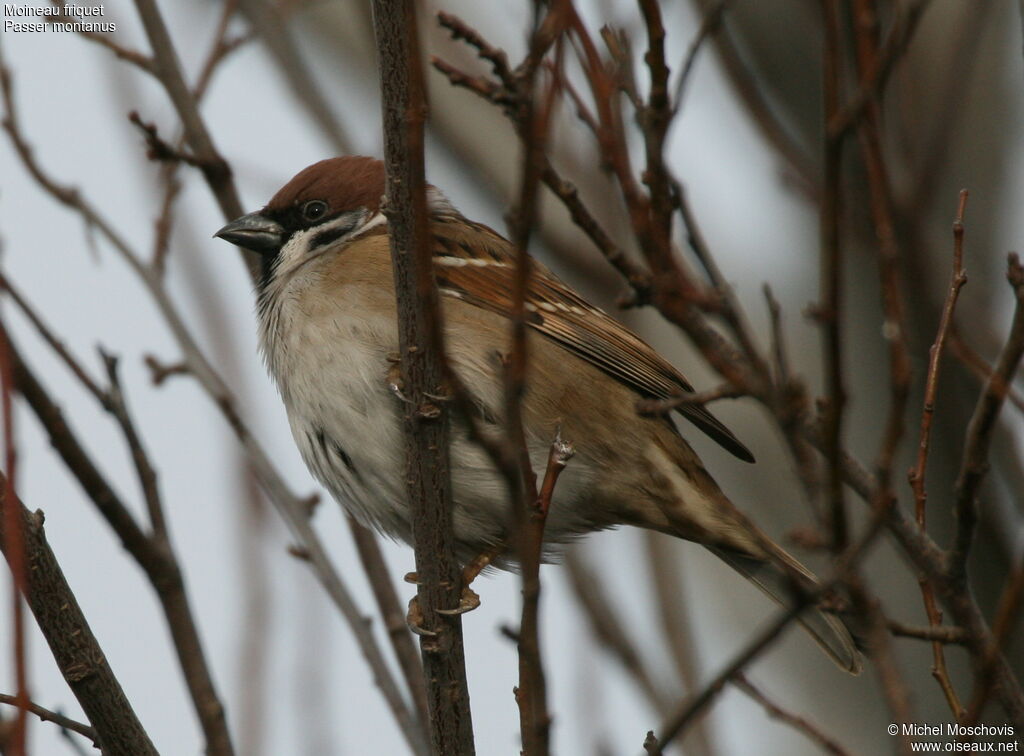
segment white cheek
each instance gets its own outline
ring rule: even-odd
[[[301,230],[292,234],[288,241],[280,250],[279,256],[278,271],[283,272],[289,270],[300,264],[307,258],[312,236],[323,229],[316,227]]]

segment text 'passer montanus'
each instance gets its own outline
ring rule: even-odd
[[[378,159],[348,156],[320,161],[294,176],[263,209],[228,224],[216,236],[262,254],[263,272],[257,290],[261,350],[281,393],[297,445],[312,474],[361,522],[409,543],[413,541],[406,499],[400,407],[386,380],[398,349],[396,306],[386,217],[380,212],[386,172]],[[583,299],[541,265],[534,262],[526,302],[529,330],[528,377],[522,412],[534,468],[542,469],[558,426],[577,453],[560,477],[544,535],[549,544],[565,543],[582,534],[624,524],[652,529],[702,544],[779,601],[788,595],[795,574],[812,587],[813,577],[781,548],[759,535],[722,492],[670,420],[636,414],[638,398],[664,398],[693,389],[683,376],[633,333]],[[500,426],[503,405],[502,354],[508,352],[515,255],[511,244],[490,228],[463,217],[435,187],[427,195],[437,285],[440,290],[449,363],[482,409],[485,421]],[[452,425],[451,466],[457,556],[464,562],[507,543],[510,521],[504,481],[456,415]],[[814,609],[804,613],[802,625],[843,669],[858,672],[861,659],[849,632],[836,617]],[[742,460],[754,461],[749,451],[701,405],[683,405],[684,431],[696,426]]]

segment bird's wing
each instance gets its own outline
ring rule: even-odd
[[[652,348],[620,323],[590,304],[536,261],[532,261],[535,271],[545,274],[530,276],[526,304],[526,321],[530,327],[634,390],[643,397],[663,399],[693,390],[692,384]],[[455,223],[439,217],[432,225],[436,281],[441,293],[506,317],[512,311],[514,300],[515,255],[510,243],[488,227],[458,217]],[[753,462],[753,455],[732,433],[702,405],[684,405],[678,409],[687,419],[740,459]]]

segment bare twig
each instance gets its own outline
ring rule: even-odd
[[[669,709],[669,701],[666,694],[658,685],[654,675],[645,663],[636,642],[630,635],[614,610],[614,601],[603,589],[601,581],[581,557],[574,550],[566,554],[565,564],[572,587],[574,597],[578,600],[592,632],[601,645],[623,669],[659,715],[665,716]]]
[[[820,254],[820,299],[815,315],[821,326],[826,397],[823,418],[824,455],[827,468],[825,492],[833,548],[837,553],[845,547],[848,539],[848,528],[841,474],[842,421],[846,399],[843,376],[843,347],[841,323],[842,306],[842,255],[840,230],[841,202],[841,175],[843,138],[841,132],[826,139],[824,151],[824,178],[820,212],[821,249]],[[841,87],[840,12],[838,0],[823,0],[825,45],[824,50],[823,98],[826,120],[832,119],[838,110]]]
[[[805,718],[783,708],[747,679],[745,675],[739,673],[732,680],[733,684],[762,706],[769,715],[787,724],[797,731],[804,735],[824,751],[835,756],[848,756],[849,752],[841,746],[818,727]]]
[[[677,559],[676,543],[659,533],[647,532],[645,538],[648,570],[657,601],[656,615],[663,637],[671,656],[677,676],[677,686],[686,691],[696,690],[700,684],[701,656],[695,620],[700,611],[687,598],[685,582]],[[722,749],[715,747],[709,718],[700,718],[690,729],[687,741],[695,756],[713,756]],[[657,707],[658,715],[665,716],[669,710],[667,704]]]
[[[676,84],[673,100],[673,116],[677,115],[681,108],[685,91],[699,53],[707,39],[717,33],[721,25],[729,0],[717,0],[703,15],[698,31],[690,45],[680,69]]]
[[[878,244],[878,262],[882,305],[884,316],[883,335],[889,347],[890,389],[890,405],[876,463],[876,475],[878,482],[878,499],[872,504],[876,507],[889,507],[897,500],[892,485],[894,457],[905,432],[905,416],[912,377],[910,363],[904,295],[899,266],[901,251],[897,240],[890,182],[882,144],[881,125],[881,106],[873,99],[868,105],[858,131],[867,172],[872,219]],[[854,25],[857,68],[862,78],[876,66],[878,53],[876,4],[873,0],[854,0],[854,11],[857,21]]]
[[[860,86],[856,92],[840,110],[830,113],[826,122],[828,139],[839,139],[852,127],[863,114],[869,103],[878,98],[895,66],[912,39],[922,15],[932,0],[906,0],[897,10],[890,29],[870,67],[862,75]]]
[[[887,627],[894,636],[911,638],[946,644],[962,645],[967,642],[966,632],[963,628],[951,626],[928,626],[920,627],[907,625],[896,621],[890,620]]]
[[[950,353],[971,371],[983,386],[992,375],[993,367],[961,337],[954,324],[948,336],[947,345]],[[1024,414],[1024,396],[1012,386],[1007,386],[1007,400]]]
[[[86,30],[81,30],[77,33],[86,40],[110,51],[119,59],[127,62],[148,73],[154,73],[155,65],[152,57],[118,44],[113,34]],[[49,0],[53,5],[59,7],[63,12],[67,5],[66,0]]]
[[[728,22],[723,18],[712,37],[724,68],[752,120],[796,175],[799,186],[805,195],[813,199],[818,197],[820,180],[817,167],[786,126],[782,118],[775,110],[763,87],[757,80],[743,56],[735,38],[730,31]],[[704,18],[714,13],[717,7],[717,0],[692,0]]]
[[[109,410],[118,419],[136,464],[153,521],[153,534],[147,534],[136,521],[129,508],[114,491],[62,418],[60,411],[13,346],[9,346],[17,386],[50,436],[51,443],[135,560],[145,572],[160,601],[195,710],[203,729],[208,753],[229,756],[234,753],[223,708],[215,688],[186,592],[183,575],[167,532],[155,483],[155,476],[121,399],[115,398],[119,389],[112,389]]]
[[[638,400],[636,410],[642,416],[664,416],[681,407],[693,405],[702,405],[723,399],[741,398],[745,394],[729,384],[723,384],[717,387],[705,391],[679,395],[661,400]]]
[[[651,756],[661,756],[668,745],[711,703],[728,683],[777,639],[799,616],[808,606],[803,600],[787,607],[777,615],[775,619],[753,638],[741,652],[698,693],[683,701],[671,715],[667,717],[657,731],[658,735],[649,745],[645,743],[645,747]]]
[[[962,719],[963,724],[970,726],[978,721],[991,694],[996,675],[997,663],[1002,650],[1013,634],[1024,600],[1024,564],[1019,564],[1008,576],[996,611],[990,647],[983,660],[981,668],[976,677],[970,704]]]
[[[43,722],[52,722],[63,729],[69,730],[89,739],[98,749],[101,745],[95,728],[33,703],[29,703],[27,711],[35,715]],[[16,706],[20,705],[18,697],[0,693],[0,703]]]
[[[915,501],[915,519],[922,532],[926,530],[926,504],[927,498],[925,482],[932,422],[934,414],[940,368],[943,351],[950,330],[959,292],[968,279],[963,267],[964,212],[968,195],[965,189],[960,194],[957,216],[953,226],[954,242],[952,273],[935,341],[930,350],[919,441],[915,467],[908,474]],[[947,669],[943,644],[933,640],[933,668],[932,673],[942,690],[953,715],[959,720],[964,712]],[[942,614],[936,602],[933,583],[923,575],[918,579],[930,628],[939,628],[942,624]]]
[[[968,425],[962,463],[955,487],[955,499],[956,530],[950,556],[949,571],[954,580],[964,579],[967,567],[966,563],[977,517],[977,493],[988,466],[987,458],[992,433],[1000,410],[1024,352],[1024,269],[1013,252],[1008,259],[1007,279],[1015,296],[1015,309],[1010,331],[1002,351],[980,396]]]
[[[389,573],[376,535],[370,530],[361,525],[350,515],[346,515],[346,520],[371,587],[387,632],[420,721],[427,722],[429,717],[426,684],[424,672],[393,582]]]
[[[85,713],[106,756],[159,756],[134,712],[77,602],[45,537],[42,512],[29,513],[16,497],[4,503],[18,513],[17,520],[24,537],[26,552],[33,567],[29,573],[26,600],[49,646],[60,671]],[[6,490],[6,476],[0,475],[0,490]],[[0,546],[6,543],[5,533],[0,533]],[[4,520],[0,518],[0,529],[5,529]],[[11,558],[4,546],[5,557]]]

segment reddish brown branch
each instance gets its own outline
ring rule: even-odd
[[[504,401],[506,457],[510,462],[506,470],[511,498],[514,543],[521,570],[523,603],[517,640],[519,681],[514,694],[519,708],[521,742],[524,756],[547,756],[550,750],[550,716],[548,708],[546,678],[541,650],[539,616],[541,588],[540,567],[546,518],[555,481],[571,454],[571,449],[558,450],[562,439],[556,435],[550,452],[542,491],[538,491],[536,477],[532,467],[522,409],[528,369],[526,304],[528,288],[533,274],[528,248],[536,218],[538,188],[545,161],[546,143],[559,86],[555,78],[542,98],[535,90],[537,74],[547,50],[558,41],[557,55],[561,56],[561,40],[571,2],[558,0],[545,12],[541,3],[535,4],[533,29],[526,58],[516,72],[518,100],[514,122],[523,146],[522,168],[516,205],[509,217],[510,237],[516,256],[510,323],[511,351],[506,361]]]
[[[960,194],[957,216],[953,227],[954,239],[953,268],[936,338],[930,350],[928,370],[926,375],[924,405],[922,412],[919,443],[915,467],[908,474],[915,501],[915,519],[922,532],[926,531],[926,489],[925,480],[931,433],[942,355],[951,326],[959,293],[967,280],[963,267],[964,213],[968,195],[965,189]],[[958,720],[963,716],[964,712],[947,669],[943,643],[933,640],[933,675],[941,688],[954,717]],[[923,574],[918,580],[929,624],[933,628],[941,627],[943,620],[942,612],[937,605],[933,583]]]
[[[139,129],[145,140],[147,147],[147,158],[152,161],[174,163],[179,162],[196,167],[201,167],[201,162],[195,157],[173,146],[161,138],[155,123],[148,123],[143,120],[137,111],[132,110],[128,115],[129,121]]]

